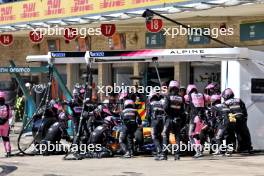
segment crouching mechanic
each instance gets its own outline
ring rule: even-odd
[[[135,103],[133,100],[127,99],[129,100],[125,100],[124,105],[124,109],[121,113],[121,117],[123,125],[122,126],[119,138],[119,142],[122,150],[124,153],[124,158],[130,158],[133,156],[134,148],[134,135],[138,127],[140,127],[142,122],[140,117],[136,109],[135,108]]]
[[[160,159],[161,160],[167,160],[167,155],[168,151],[166,151],[166,147],[169,143],[169,136],[171,131],[174,133],[177,146],[175,154],[175,160],[179,160],[180,158],[180,133],[182,124],[182,119],[185,115],[184,106],[184,98],[179,95],[179,91],[180,85],[178,81],[171,81],[169,84],[168,94],[165,98],[165,110],[166,114],[167,114],[162,133],[163,143],[163,148],[162,155]]]
[[[99,126],[97,126],[91,134],[90,137],[89,143],[95,145],[93,146],[98,147],[101,149],[98,151],[88,151],[89,157],[104,158],[113,156],[113,152],[112,151],[109,147],[110,142],[111,144],[112,138],[112,128],[116,125],[114,120],[113,120],[112,116],[107,116],[109,117],[104,118],[103,124]]]
[[[163,123],[165,119],[164,119],[166,115],[164,105],[165,102],[163,98],[160,94],[156,92],[152,92],[149,96],[149,104],[148,115],[151,119],[151,123],[152,131],[151,130],[152,139],[154,143],[156,151],[156,153],[155,160],[159,160],[162,156],[162,145],[161,147],[162,142],[162,138],[161,134],[163,129],[164,123]]]
[[[235,132],[237,137],[238,145],[237,151],[239,152],[243,152],[246,151],[250,153],[252,152],[251,138],[249,130],[247,124],[247,117],[248,115],[247,110],[245,104],[242,100],[238,98],[234,98],[234,94],[232,90],[233,89],[227,88],[222,92],[222,96],[224,99],[224,103],[230,110],[231,116],[232,114],[235,118]]]

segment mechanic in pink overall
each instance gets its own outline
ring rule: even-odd
[[[195,156],[193,157],[197,158],[202,156],[202,146],[198,137],[203,129],[204,128],[206,127],[205,120],[205,106],[207,101],[208,101],[204,94],[198,92],[197,88],[195,85],[191,84],[187,87],[187,93],[184,98],[189,107],[188,106],[189,121],[190,119],[189,126],[189,131],[188,133],[190,141],[196,152]]]
[[[9,136],[10,127],[9,124],[10,112],[10,108],[9,106],[5,104],[5,99],[3,95],[3,94],[0,93],[0,137],[2,137],[3,142],[6,154],[6,157],[10,157],[11,155],[11,146]]]

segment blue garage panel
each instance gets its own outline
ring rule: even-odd
[[[256,23],[250,23],[244,24],[240,24],[240,39],[241,41],[258,40],[264,39],[264,22],[258,22]]]

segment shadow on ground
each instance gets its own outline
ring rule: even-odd
[[[5,176],[15,171],[16,169],[17,171],[17,167],[16,166],[12,166],[0,165],[0,176]]]

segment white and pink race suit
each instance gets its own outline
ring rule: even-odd
[[[189,95],[185,96],[185,101],[188,102],[189,102],[190,110],[190,117],[189,134],[190,142],[196,147],[197,151],[199,150],[198,148],[200,145],[200,141],[198,137],[202,130],[206,125],[205,121],[205,111],[206,103],[208,100],[210,98],[201,93],[192,93],[188,96]]]
[[[5,121],[5,123],[0,125],[0,136],[2,137],[4,145],[5,151],[8,152],[6,153],[11,152],[11,147],[9,139],[9,132],[10,128],[9,123],[9,118],[11,117],[10,113],[11,111],[9,106],[7,105],[4,105],[0,106],[0,118]]]

